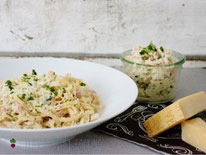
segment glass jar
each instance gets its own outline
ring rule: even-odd
[[[185,56],[177,52],[173,51],[172,57],[178,60],[174,63],[173,64],[163,65],[150,65],[140,64],[129,61],[124,57],[129,56],[132,50],[128,50],[123,53],[120,58],[123,64],[123,66],[125,73],[129,75],[136,83],[138,87],[139,92],[137,101],[142,102],[157,104],[158,103],[163,103],[168,102],[174,99],[176,95],[176,92],[178,84],[180,73],[182,66],[186,59]]]

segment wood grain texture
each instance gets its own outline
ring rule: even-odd
[[[36,52],[58,52],[91,53],[120,53],[137,45],[146,45],[151,41],[158,45],[162,45],[170,49],[173,49],[184,54],[197,55],[206,55],[206,1],[204,0],[143,0],[56,0],[0,0],[0,51],[4,51],[8,52],[13,51]]]

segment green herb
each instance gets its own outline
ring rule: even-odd
[[[143,59],[144,61],[148,59],[147,57],[142,57],[142,61]]]
[[[7,79],[6,84],[9,88],[11,90],[15,88],[12,87],[12,83],[9,79],[8,81]]]
[[[34,100],[34,97],[32,96],[31,95],[28,99],[28,101]]]
[[[63,93],[66,93],[66,91],[64,87],[63,89]]]
[[[54,127],[58,126],[56,125],[58,124],[54,123]]]
[[[35,105],[36,108],[41,107],[44,105],[42,104],[40,105]]]
[[[72,94],[73,97],[76,97],[74,96],[76,95]]]
[[[16,93],[13,91],[11,92],[9,93],[11,94]]]
[[[135,78],[138,78],[140,76],[136,75],[135,74]]]
[[[148,50],[151,51],[157,51],[156,47],[157,46],[153,45],[152,41],[147,47]]]
[[[31,87],[32,85],[29,81],[30,77],[27,76],[27,74],[22,74],[25,76],[22,77],[22,81],[27,82]]]
[[[148,54],[148,52],[144,50],[141,50],[140,53],[140,55]]]
[[[51,101],[52,99],[51,95],[48,99],[45,100],[47,101]]]
[[[172,84],[171,86],[170,84],[170,88],[173,88]]]
[[[152,69],[147,69],[147,71],[152,71]]]
[[[31,78],[26,75],[28,74],[23,74],[24,76],[23,77],[23,81],[27,82],[25,81]]]
[[[45,88],[47,90],[51,90],[50,86],[47,85]]]
[[[160,49],[163,53],[164,51],[164,50],[162,46],[160,46]]]
[[[50,89],[51,92],[54,92],[55,91],[55,87],[53,85]]]
[[[5,113],[13,119],[13,121],[15,121],[14,117],[12,117],[14,116],[8,113]]]
[[[55,91],[54,94],[56,97],[58,95],[58,91]]]
[[[22,94],[21,98],[24,99],[25,99],[26,95],[27,94]]]
[[[163,58],[161,56],[157,56],[159,57],[157,59]]]
[[[153,50],[152,45],[152,43],[151,43],[146,47],[150,50]]]
[[[82,86],[86,86],[86,84],[82,82],[79,84]]]
[[[56,80],[57,76],[57,74],[56,76],[54,72],[54,82]]]
[[[160,82],[160,85],[162,85],[162,82]]]
[[[39,79],[38,78],[34,78],[34,81],[38,81]]]
[[[37,73],[33,68],[32,71],[32,75],[37,75]]]

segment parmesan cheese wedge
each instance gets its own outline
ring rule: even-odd
[[[175,102],[157,113],[144,122],[144,126],[146,130],[149,137],[153,137],[173,127],[178,124],[195,115],[205,110],[206,108],[206,95],[203,91],[180,99]]]
[[[182,122],[181,124],[182,132],[182,140],[191,145],[205,152],[206,154],[206,122],[204,121],[200,118],[196,118],[194,119]]]

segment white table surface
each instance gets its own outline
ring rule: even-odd
[[[45,154],[83,154],[81,153],[88,154],[121,154],[119,153],[128,154],[154,154],[158,153],[147,148],[116,138],[97,132],[93,131],[89,131],[84,133],[65,143],[54,146],[38,148],[28,148],[16,146],[13,150],[9,144],[0,141],[0,153],[5,154],[7,153],[12,154],[40,154],[40,153]],[[197,92],[202,90],[206,92],[206,69],[199,69],[183,69],[181,75],[179,86],[177,94],[177,98],[178,98]]]

